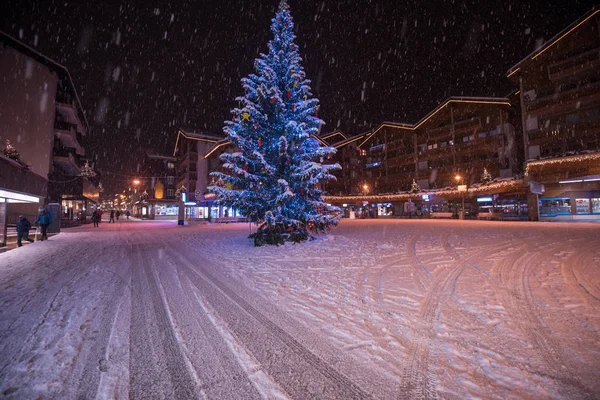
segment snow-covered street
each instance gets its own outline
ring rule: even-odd
[[[169,222],[126,222],[70,229],[50,239],[0,254],[0,397],[17,399],[34,398],[203,398],[226,399],[259,398],[329,399],[398,398],[599,398],[600,394],[600,226],[596,224],[563,224],[410,220],[343,220],[340,226],[315,240],[304,244],[254,248],[251,244],[248,224],[178,226]]]

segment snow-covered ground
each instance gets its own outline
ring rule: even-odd
[[[0,398],[282,398],[566,398],[600,398],[600,224],[505,223],[476,221],[344,220],[338,228],[314,241],[300,245],[254,248],[248,238],[248,224],[177,226],[168,222],[129,222],[71,229],[49,240],[0,254]]]

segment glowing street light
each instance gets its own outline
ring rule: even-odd
[[[138,185],[142,182],[138,179],[134,179],[133,182],[133,184],[137,186]]]

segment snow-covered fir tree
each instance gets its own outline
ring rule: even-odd
[[[5,143],[5,147],[2,152],[4,156],[14,160],[19,160],[20,155],[18,151],[10,142],[11,141],[7,139]]]
[[[411,187],[409,191],[409,193],[417,193],[421,191],[421,189],[420,187],[413,178],[413,181]]]
[[[221,154],[224,172],[212,173],[223,184],[210,186],[209,190],[217,195],[222,205],[236,208],[252,222],[260,226],[252,236],[255,245],[280,244],[286,241],[301,241],[310,238],[309,229],[322,231],[338,223],[339,217],[334,214],[338,209],[327,205],[322,198],[321,182],[336,178],[330,172],[340,168],[339,164],[325,163],[336,151],[331,147],[321,147],[318,141],[310,136],[317,133],[323,121],[318,118],[319,100],[312,97],[310,82],[305,75],[298,47],[294,42],[293,23],[286,0],[282,0],[271,27],[274,38],[268,43],[268,54],[261,54],[254,64],[256,72],[241,80],[246,95],[236,98],[241,106],[232,110],[234,121],[227,121],[224,130],[236,150],[232,153]]]
[[[80,170],[80,176],[89,179],[95,178],[97,174],[96,173],[89,165],[89,163],[87,160],[85,164]]]
[[[491,174],[488,172],[486,168],[484,168],[483,173],[481,179],[481,180],[483,183],[487,183],[491,181],[493,179]]]

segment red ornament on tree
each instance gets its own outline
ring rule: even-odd
[[[263,142],[262,143],[262,138],[259,138],[258,141],[258,146],[261,147]]]
[[[246,163],[243,168],[245,172],[248,172],[248,166]]]
[[[270,104],[274,104],[275,100],[275,98],[273,97],[271,97],[270,102]]]
[[[294,113],[295,110],[295,103],[294,105],[293,103],[291,108]]]
[[[288,100],[291,96],[291,91],[289,88],[287,91],[287,94]]]
[[[318,106],[315,110],[315,116],[319,117],[318,116],[318,113],[319,109]]]
[[[299,193],[302,194],[303,194],[303,188],[300,188]]]

